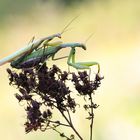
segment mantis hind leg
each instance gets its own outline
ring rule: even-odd
[[[90,69],[90,67],[95,65],[96,66],[98,67],[98,74],[100,71],[100,67],[99,63],[95,62],[78,62],[74,63],[71,63],[70,65],[77,69]]]
[[[52,57],[52,60],[56,61],[57,60],[68,58],[68,56],[64,56],[56,58],[53,57],[55,57],[55,53]]]
[[[100,66],[98,62],[75,62],[75,48],[72,48],[67,61],[68,65],[69,65],[77,69],[90,69],[90,67],[96,65],[98,68],[98,74],[100,71]]]

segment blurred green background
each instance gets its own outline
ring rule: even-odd
[[[138,0],[27,0],[0,0],[0,59],[12,53],[28,43],[30,39],[34,36],[38,38],[55,33],[61,32],[65,25],[73,18],[78,15],[81,16],[70,25],[71,30],[63,34],[63,42],[84,42],[92,32],[95,35],[86,43],[87,47],[87,52],[79,49],[76,55],[78,61],[98,61],[101,66],[101,73],[105,78],[102,82],[101,86],[96,93],[95,102],[101,106],[95,111],[94,128],[94,140],[140,140],[140,1]],[[0,88],[1,92],[0,97],[0,139],[11,140],[38,140],[61,139],[56,133],[52,131],[42,132],[35,132],[28,134],[24,134],[24,126],[25,116],[23,107],[19,106],[13,94],[16,92],[15,88],[8,85],[8,79],[6,69],[10,64],[5,65],[0,67],[0,75],[1,79],[0,84]],[[74,120],[77,127],[85,139],[88,139],[88,123],[85,122],[82,115],[80,113]],[[66,60],[56,61],[62,69],[67,69]],[[69,53],[69,48],[60,52],[58,55],[64,55]]]

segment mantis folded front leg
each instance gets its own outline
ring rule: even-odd
[[[98,62],[90,61],[92,62],[75,62],[75,50],[76,52],[75,47],[77,46],[71,48],[71,52],[70,53],[67,61],[68,65],[69,65],[77,69],[90,69],[91,66],[97,65],[98,67],[98,74],[100,71],[100,66]]]

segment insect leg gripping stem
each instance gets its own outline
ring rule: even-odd
[[[90,69],[91,66],[97,65],[98,67],[98,74],[100,71],[100,66],[98,62],[92,62],[94,61],[90,62],[75,62],[75,52],[76,52],[75,48],[71,48],[71,51],[68,58],[67,63],[69,65],[77,69]]]

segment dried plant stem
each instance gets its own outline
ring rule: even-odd
[[[94,104],[92,98],[92,93],[90,96],[91,110],[90,114],[91,112],[91,117],[90,130],[90,140],[92,140],[93,132],[93,120],[94,116],[93,107]]]
[[[61,123],[59,120],[59,122],[57,121],[53,121],[49,120],[49,122],[52,122],[50,123],[55,124],[63,126],[70,127],[68,124]]]
[[[80,140],[84,140],[80,133],[77,130],[74,122],[72,116],[77,110],[76,106],[79,105],[79,101],[74,98],[72,90],[69,86],[70,81],[76,91],[76,95],[80,95],[80,97],[88,98],[88,102],[84,103],[83,107],[88,114],[87,118],[90,122],[89,127],[89,140],[93,140],[93,130],[94,110],[99,106],[93,102],[94,91],[99,87],[103,78],[97,73],[94,80],[90,80],[90,76],[86,71],[75,73],[70,73],[66,71],[61,71],[55,64],[49,69],[45,63],[43,65],[39,65],[31,69],[23,69],[19,72],[16,72],[10,69],[7,69],[9,80],[9,84],[17,87],[20,93],[16,93],[15,96],[19,103],[23,101],[27,102],[24,109],[27,115],[25,124],[25,132],[28,133],[34,131],[40,130],[43,132],[47,130],[51,129],[58,133],[62,137],[66,138],[68,140],[74,140],[76,136]],[[70,136],[66,136],[63,132],[60,132],[57,128],[60,126],[71,128],[73,132]],[[56,109],[61,116],[65,120],[64,124],[58,117],[56,121],[53,117],[54,114]],[[39,97],[41,98],[36,98],[36,94]]]
[[[84,140],[83,139],[76,129],[75,128],[72,122],[71,117],[69,112],[68,111],[68,115],[70,119],[70,120],[67,118],[65,114],[61,111],[60,111],[62,115],[70,126],[79,138],[80,140]]]
[[[58,133],[62,136],[66,138],[67,138],[67,140],[71,139],[68,137],[63,133],[62,133],[59,131],[54,127],[50,127],[51,129]]]

